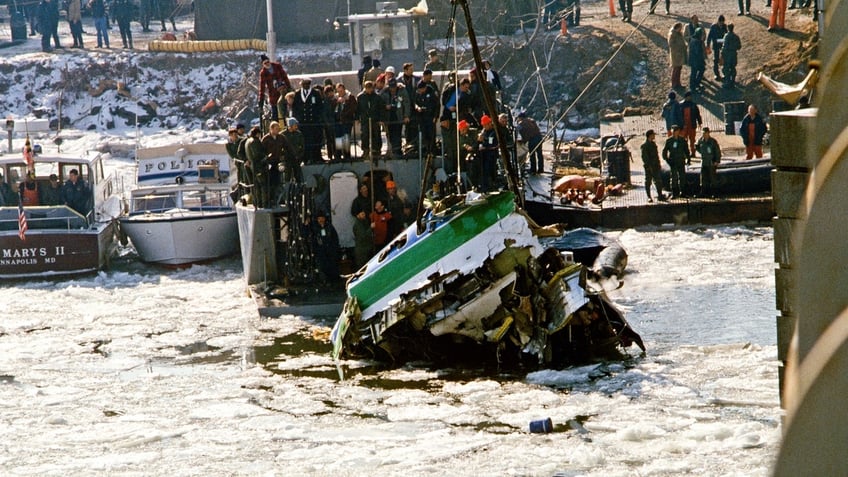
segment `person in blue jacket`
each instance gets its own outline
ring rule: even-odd
[[[672,134],[672,126],[677,125],[679,126],[683,124],[682,109],[675,92],[672,91],[668,93],[667,100],[662,107],[662,116],[665,121],[666,127],[666,133],[669,138]]]
[[[85,217],[89,211],[91,200],[91,192],[84,179],[81,178],[77,169],[71,169],[69,173],[68,179],[64,184],[62,188],[62,202]]]

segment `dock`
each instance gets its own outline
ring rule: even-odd
[[[586,227],[612,229],[622,229],[650,225],[665,225],[714,224],[738,222],[770,222],[775,214],[771,192],[717,194],[713,197],[696,197],[690,189],[690,196],[661,202],[653,191],[654,202],[650,203],[644,187],[645,177],[641,159],[640,148],[645,140],[645,130],[654,129],[657,133],[657,146],[661,150],[666,137],[664,120],[651,116],[631,116],[612,121],[603,121],[600,125],[601,138],[620,134],[629,139],[625,146],[631,155],[627,164],[629,171],[629,183],[625,184],[620,195],[609,195],[599,204],[588,204],[581,206],[553,204],[533,201],[534,196],[550,197],[550,176],[529,176],[524,179],[527,190],[525,207],[530,215],[541,225],[563,223],[570,227]],[[710,127],[712,136],[718,141],[722,149],[723,162],[744,159],[744,147],[739,136],[725,134],[724,121],[702,107],[704,126]],[[700,170],[700,159],[696,157],[687,168],[688,174],[697,174]],[[607,172],[594,168],[595,173],[603,178]],[[666,187],[663,192],[668,195]]]
[[[247,290],[256,305],[260,316],[264,317],[277,318],[283,315],[308,316],[338,316],[341,312],[346,298],[346,294],[341,281],[338,286],[331,287],[318,285],[291,287],[276,286],[269,290],[264,290],[261,284],[250,285]]]

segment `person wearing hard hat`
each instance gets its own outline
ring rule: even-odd
[[[468,179],[473,185],[478,185],[480,178],[480,166],[477,157],[478,145],[476,132],[471,129],[469,124],[465,119],[458,122],[457,128],[459,133],[458,138],[461,163],[463,171],[467,171]]]
[[[484,114],[481,118],[481,124],[483,128],[478,137],[479,147],[480,173],[479,192],[488,192],[493,189],[495,175],[497,168],[497,162],[499,146],[493,120],[488,115]]]

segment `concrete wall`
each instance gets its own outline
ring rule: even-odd
[[[794,244],[795,237],[804,224],[804,212],[801,206],[810,173],[815,164],[808,152],[811,145],[808,140],[814,137],[813,132],[817,109],[805,109],[796,111],[773,113],[770,116],[772,164],[776,167],[772,174],[772,190],[775,215],[773,220],[774,230],[774,256],[778,267],[775,271],[776,299],[776,307],[779,313],[776,320],[778,351],[778,358],[780,362],[780,382],[782,391],[785,368],[796,320],[796,311],[793,305],[793,295],[795,288],[795,273],[798,264]]]
[[[845,86],[848,81],[848,0],[821,1],[819,57],[822,61],[821,78],[813,101],[819,108],[815,119],[786,117],[786,122],[798,121],[800,136],[784,129],[788,135],[779,137],[788,153],[791,141],[807,142],[806,155],[793,158],[781,156],[786,163],[774,180],[782,183],[784,222],[774,232],[792,230],[789,243],[775,244],[775,260],[788,260],[788,276],[781,276],[778,302],[786,301],[785,311],[790,318],[794,315],[795,329],[789,346],[783,341],[780,347],[786,359],[785,373],[781,382],[786,413],[783,440],[775,467],[776,476],[821,475],[846,475],[846,449],[848,445],[848,413],[845,409],[845,397],[848,393],[848,220],[845,195],[848,178],[848,102],[845,95]],[[803,194],[798,192],[798,183],[811,167]],[[800,204],[793,215],[792,206],[796,200]]]

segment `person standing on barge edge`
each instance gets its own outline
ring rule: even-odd
[[[764,135],[767,131],[766,124],[759,114],[756,106],[752,104],[748,106],[748,114],[743,118],[739,132],[740,135],[746,148],[746,159],[752,159],[755,155],[758,159],[763,157],[763,152],[762,148]]]
[[[280,117],[278,106],[281,97],[284,97],[286,93],[292,90],[291,83],[283,66],[277,62],[272,62],[266,54],[260,55],[261,67],[259,73],[259,91],[258,95],[260,113],[264,108],[264,102],[267,91],[268,103],[271,110],[270,121],[277,121]]]
[[[709,127],[703,127],[703,135],[696,145],[696,148],[701,155],[700,194],[701,197],[713,197],[712,188],[716,181],[716,170],[721,158],[721,149],[716,139],[711,137]]]
[[[673,199],[684,196],[685,188],[685,163],[690,160],[691,156],[686,139],[680,135],[680,127],[673,124],[672,129],[673,136],[666,140],[662,155],[663,159],[667,162],[671,170],[670,187],[672,194],[669,199]]]
[[[663,201],[667,198],[662,193],[661,165],[660,167],[658,147],[655,142],[656,135],[654,129],[649,129],[646,133],[646,141],[641,147],[641,155],[645,172],[645,187],[649,203],[653,202],[651,195],[651,187],[652,181],[656,188],[658,200]]]

